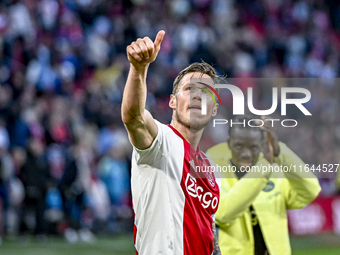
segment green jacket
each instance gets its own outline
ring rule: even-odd
[[[287,255],[291,254],[286,209],[300,209],[312,202],[317,196],[321,189],[317,178],[310,172],[306,172],[300,173],[297,169],[296,172],[285,173],[279,172],[273,172],[269,180],[261,176],[257,178],[243,178],[239,180],[234,172],[225,173],[220,191],[220,201],[218,210],[215,215],[216,219],[216,223],[219,227],[219,244],[221,249],[222,255],[254,255],[254,240],[251,216],[249,207],[252,205],[256,212],[264,240],[269,251],[270,255]],[[217,164],[226,166],[230,165],[231,153],[227,143],[221,143],[211,148],[207,151],[207,155]],[[285,166],[296,165],[298,170],[299,165],[304,165],[303,161],[292,151],[284,144],[280,142],[280,154],[274,160],[276,164]],[[256,165],[269,165],[269,162],[261,155]]]

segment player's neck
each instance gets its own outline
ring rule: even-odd
[[[173,119],[170,125],[173,127],[182,135],[185,140],[189,142],[192,147],[196,150],[197,150],[198,145],[203,133],[204,129],[199,130],[195,130],[191,129],[186,126]]]

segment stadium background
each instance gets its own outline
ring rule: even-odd
[[[143,0],[64,0],[2,0],[0,4],[0,138],[1,163],[0,192],[2,202],[1,227],[2,245],[0,249],[5,254],[61,254],[67,252],[87,254],[133,254],[132,235],[132,217],[129,181],[129,167],[131,148],[120,118],[120,104],[129,66],[125,51],[126,46],[138,37],[150,36],[152,40],[160,29],[165,29],[166,33],[159,56],[149,69],[147,107],[158,121],[168,123],[172,116],[167,102],[172,89],[172,82],[180,70],[196,60],[214,63],[219,72],[233,78],[337,78],[340,74],[340,5],[334,1],[310,0],[301,1],[265,0],[165,0],[161,1]],[[311,87],[312,100],[308,106],[313,114],[312,121],[293,131],[279,130],[279,135],[307,164],[340,163],[340,120],[338,112],[340,101],[340,87],[329,82],[322,86]],[[340,238],[337,234],[336,222],[340,221],[333,202],[339,190],[336,184],[336,177],[319,179],[323,188],[317,205],[306,211],[296,219],[311,218],[297,233],[305,235],[292,237],[294,254],[339,254]],[[36,208],[23,200],[25,193],[21,179],[23,168],[38,179],[39,174],[29,157],[45,162],[44,169],[49,173],[36,184],[47,190],[46,197],[44,230],[31,237],[37,224],[33,213]],[[74,193],[68,221],[64,219],[62,201],[59,191],[62,182]],[[62,177],[65,171],[71,171],[70,161],[81,165],[81,172],[74,182],[65,184]],[[268,101],[268,88],[258,86],[255,100],[260,104]],[[86,194],[79,205],[73,199],[79,193]],[[291,116],[299,120],[303,117],[293,111]],[[208,146],[214,142],[209,140],[202,146]]]

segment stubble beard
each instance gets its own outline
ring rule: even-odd
[[[179,123],[189,129],[197,131],[202,129],[206,126],[210,119],[204,120],[206,119],[202,119],[192,118],[186,119],[182,114],[177,111],[178,108],[176,108],[175,113],[175,118],[177,121]]]

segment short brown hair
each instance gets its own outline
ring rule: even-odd
[[[202,74],[202,75],[206,74],[210,76],[213,80],[215,84],[219,79],[223,79],[224,78],[219,75],[218,75],[216,71],[212,66],[207,63],[203,61],[200,63],[196,62],[187,67],[181,71],[175,79],[174,83],[173,84],[173,89],[172,94],[175,95],[176,95],[180,83],[183,77],[188,73],[193,73],[197,72]]]

